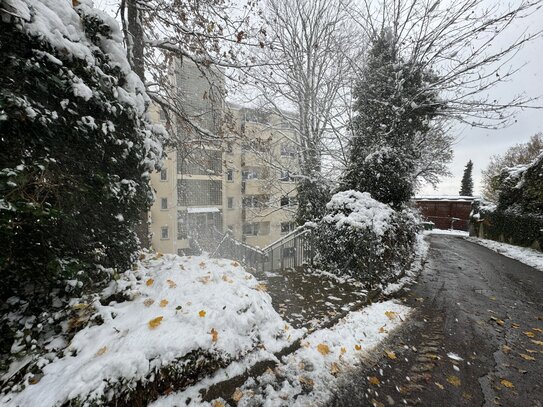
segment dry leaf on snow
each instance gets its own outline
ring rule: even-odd
[[[146,285],[149,286],[153,285],[154,281],[154,280],[150,278],[150,280],[149,278],[146,282]]]
[[[169,302],[167,301],[169,300],[164,299],[160,301],[159,306],[163,308],[167,306]]]
[[[318,352],[322,354],[322,355],[326,355],[330,353],[330,351],[328,345],[322,343],[317,346],[317,348]]]
[[[169,288],[174,288],[176,287],[176,283],[172,280],[168,279],[167,282],[169,286]]]
[[[206,316],[206,311],[204,310],[200,310],[198,314],[200,318],[201,316],[202,318]]]
[[[362,349],[361,345],[355,344],[357,345],[354,345],[355,350],[360,351]]]
[[[243,396],[243,392],[238,388],[236,388],[236,389],[232,395],[231,397],[233,401],[238,402],[240,401]]]
[[[106,353],[107,351],[107,346],[105,346],[101,348],[96,352],[96,356],[100,356]]]
[[[218,338],[218,331],[213,328],[211,330],[212,342],[217,342]]]
[[[148,324],[150,329],[154,329],[158,327],[161,323],[162,319],[163,321],[163,316],[159,316],[149,321]]]
[[[145,300],[144,300],[143,304],[147,307],[151,306],[155,301],[153,299],[149,298]]]
[[[398,314],[396,312],[390,311],[386,311],[385,314],[389,319],[390,320],[395,320],[393,319],[397,318]]]

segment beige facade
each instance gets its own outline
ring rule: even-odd
[[[296,185],[291,175],[296,173],[297,156],[292,141],[294,132],[276,115],[231,105],[225,105],[220,99],[215,105],[209,95],[213,91],[207,78],[199,78],[193,67],[183,66],[182,71],[191,71],[176,74],[177,81],[184,79],[183,92],[198,100],[192,102],[188,109],[204,128],[219,132],[216,126],[217,118],[228,112],[229,122],[221,143],[208,144],[181,142],[180,147],[169,151],[163,172],[152,174],[151,181],[156,194],[155,202],[150,212],[153,249],[167,253],[189,253],[197,249],[202,239],[213,230],[223,232],[230,230],[235,238],[250,245],[264,247],[280,238],[294,228],[293,218],[296,210]],[[160,120],[159,110],[155,108],[151,116],[156,120]],[[180,140],[187,140],[180,128]]]

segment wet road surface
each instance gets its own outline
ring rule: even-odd
[[[416,284],[403,294],[402,300],[415,309],[412,317],[374,356],[367,366],[344,379],[330,405],[337,406],[470,406],[543,407],[543,273],[528,266],[458,237],[433,235],[427,264]]]

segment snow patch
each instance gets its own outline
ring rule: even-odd
[[[482,239],[473,237],[468,237],[467,240],[488,248],[504,256],[514,259],[541,271],[543,271],[543,253],[534,249],[517,246],[509,244],[486,239]]]

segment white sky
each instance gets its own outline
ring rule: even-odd
[[[503,153],[510,147],[516,144],[526,142],[534,134],[543,130],[543,109],[527,109],[516,114],[517,123],[507,128],[498,130],[491,130],[472,128],[465,126],[458,126],[456,136],[460,139],[454,147],[454,157],[450,167],[453,177],[445,178],[435,191],[430,185],[422,189],[420,194],[444,194],[457,195],[460,188],[460,182],[464,168],[470,158],[474,164],[473,175],[475,188],[473,193],[480,194],[481,171],[487,166],[490,156]],[[513,95],[524,94],[531,97],[543,96],[543,38],[541,37],[522,48],[512,63],[516,66],[527,65],[508,82],[500,84],[489,93],[499,99],[511,99]],[[543,29],[543,8],[526,19],[516,22],[503,38],[503,42],[513,41],[523,33],[526,29],[532,33]],[[543,99],[535,103],[543,107]]]

